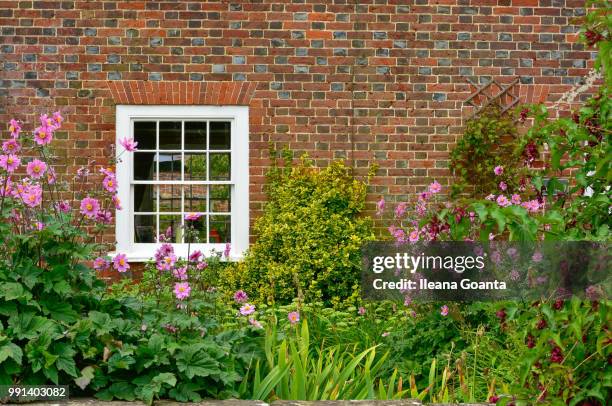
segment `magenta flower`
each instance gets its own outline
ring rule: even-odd
[[[260,322],[253,318],[251,318],[250,317],[249,322],[254,328],[258,329],[262,329],[263,327]]]
[[[499,189],[503,191],[506,191],[507,189],[507,184],[503,181],[502,180],[499,184]]]
[[[198,270],[202,270],[207,268],[208,266],[207,262],[205,261],[201,261],[197,263],[196,267]]]
[[[173,253],[162,258],[157,264],[157,269],[161,271],[166,271],[171,270],[174,266],[176,262],[177,258]]]
[[[112,198],[114,205],[116,210],[122,210],[121,202],[118,196],[114,195]]]
[[[115,173],[112,168],[100,168],[99,171],[102,174],[106,177],[109,176],[115,176]]]
[[[231,251],[231,244],[226,242],[224,252],[223,254],[225,258],[229,258]]]
[[[34,136],[35,142],[39,145],[47,145],[52,141],[53,137],[53,133],[54,127],[47,125],[43,125],[38,127],[34,130]]]
[[[35,223],[35,226],[36,230],[41,231],[44,229],[45,225],[43,222],[42,222],[39,221]]]
[[[542,261],[543,257],[542,253],[539,251],[537,251],[533,254],[532,259],[533,261],[538,263]]]
[[[107,270],[110,266],[110,262],[106,259],[102,257],[97,257],[93,262],[93,266],[96,271],[100,271]]]
[[[138,144],[138,142],[135,142],[133,138],[126,138],[128,137],[121,139],[119,142],[120,144],[126,151],[131,152],[135,151]]]
[[[15,155],[11,154],[7,154],[9,155],[0,155],[0,167],[4,169],[8,172],[14,172],[20,165],[21,161],[19,157]]]
[[[293,325],[299,322],[300,320],[300,316],[299,312],[295,311],[294,312],[290,312],[288,315],[288,319],[292,325]]]
[[[443,316],[447,316],[449,312],[449,309],[447,305],[443,305],[441,308],[440,314]]]
[[[47,182],[50,184],[55,184],[56,180],[57,180],[57,176],[53,167],[48,167],[47,174]]]
[[[175,296],[178,300],[182,300],[190,296],[191,288],[188,282],[177,282],[176,284],[175,282],[174,292]]]
[[[411,243],[415,243],[415,242],[419,241],[419,231],[415,229],[411,232],[410,232],[409,236],[409,240]]]
[[[501,166],[496,166],[494,169],[494,174],[498,176],[499,176],[504,172],[504,168]]]
[[[404,202],[400,202],[396,207],[395,212],[395,216],[396,218],[400,218],[404,216],[405,213],[407,208],[407,204]]]
[[[499,195],[496,200],[497,204],[501,207],[506,207],[510,205],[511,204],[507,197],[503,195]]]
[[[35,186],[33,187],[28,187],[21,195],[22,201],[23,199],[24,204],[31,208],[39,206],[42,202],[42,188],[39,186]]]
[[[388,228],[391,234],[398,243],[402,243],[405,242],[406,238],[405,231],[401,228],[399,228],[392,226]]]
[[[53,125],[57,128],[59,128],[64,120],[64,119],[60,112],[58,111],[53,113],[53,118],[52,116],[53,121]]]
[[[104,178],[103,183],[103,187],[110,193],[115,193],[117,189],[116,180],[114,176],[108,176]]]
[[[435,181],[429,185],[429,192],[432,192],[430,193],[435,194],[439,193],[442,189],[442,188],[441,184],[436,181]]]
[[[189,257],[189,261],[192,262],[197,262],[200,258],[203,255],[201,251],[197,250],[196,250],[190,254]]]
[[[243,290],[239,290],[235,292],[234,296],[234,300],[238,303],[243,303],[247,301],[248,299],[248,295]]]
[[[0,197],[12,196],[13,191],[11,178],[6,179],[4,177],[0,177]]]
[[[130,270],[130,266],[127,260],[127,256],[124,254],[118,254],[114,257],[113,262],[113,268],[117,270],[117,271],[121,273],[126,272],[129,268]]]
[[[511,197],[511,203],[514,205],[520,205],[521,203],[521,198],[519,194],[513,194]]]
[[[183,281],[184,281],[188,279],[187,271],[187,267],[179,267],[173,271],[173,276],[177,279]]]
[[[423,191],[425,192],[421,192],[418,196],[419,201],[424,202],[425,202],[431,198],[432,194],[432,193],[428,191]]]
[[[563,361],[564,357],[561,348],[557,346],[555,346],[552,351],[551,354],[550,359],[552,363],[560,363]]]
[[[421,216],[422,217],[426,215],[427,209],[426,205],[424,201],[419,201],[415,206],[416,211],[417,215]]]
[[[5,153],[10,154],[14,154],[18,153],[21,149],[21,145],[20,144],[17,140],[13,139],[9,139],[9,140],[3,142],[2,147],[2,149]]]
[[[19,122],[15,119],[11,119],[9,123],[9,131],[10,133],[12,138],[16,138],[18,137],[21,130],[21,126]]]
[[[101,210],[97,212],[95,217],[96,221],[97,221],[104,224],[111,224],[112,222],[112,214],[110,211],[106,210]]]
[[[246,316],[251,314],[255,312],[255,306],[248,303],[247,303],[240,307],[240,311],[239,309],[241,315]]]
[[[174,248],[171,244],[165,243],[164,243],[156,250],[155,255],[155,260],[159,262],[160,261],[165,257],[170,255],[174,253]]]
[[[35,159],[33,160],[27,164],[26,171],[29,176],[37,179],[43,177],[47,169],[47,164],[44,162],[39,160],[39,159]]]
[[[188,221],[196,221],[203,216],[202,215],[201,213],[187,213],[185,216],[185,220]]]
[[[67,213],[71,211],[71,207],[69,201],[65,200],[64,201],[60,201],[56,203],[56,207],[58,211],[65,213]]]
[[[378,201],[376,205],[377,209],[377,213],[375,213],[379,216],[382,216],[383,213],[385,208],[385,201],[384,197],[381,196],[380,200]]]
[[[43,126],[48,126],[53,127],[54,123],[53,119],[48,117],[48,115],[46,114],[41,114],[39,118],[42,127]]]
[[[95,218],[100,209],[100,205],[97,199],[89,197],[85,197],[81,202],[80,207],[80,213],[91,219]]]
[[[366,311],[367,310],[363,307],[359,307],[358,312],[359,315],[365,315]]]
[[[522,203],[521,206],[528,210],[530,212],[536,212],[538,211],[540,207],[540,203],[536,199],[528,201]]]

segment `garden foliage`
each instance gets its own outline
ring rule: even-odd
[[[244,259],[224,276],[231,291],[240,288],[257,294],[260,301],[288,302],[297,297],[309,300],[323,300],[330,304],[358,296],[361,266],[360,250],[363,242],[373,238],[370,219],[361,215],[365,206],[366,184],[354,178],[349,168],[340,162],[335,162],[323,169],[314,169],[307,158],[303,158],[297,166],[292,166],[290,155],[285,160],[285,167],[274,166],[269,173],[267,188],[268,198],[263,214],[256,222],[253,230],[257,238]]]
[[[30,137],[22,134],[21,123],[13,120],[10,125],[11,137],[3,143],[4,155],[0,155],[0,166],[4,173],[0,180],[0,243],[3,247],[0,257],[0,385],[69,384],[72,396],[93,394],[102,399],[144,400],[149,403],[157,396],[195,402],[203,397],[236,397],[238,385],[258,351],[256,333],[251,329],[217,329],[214,320],[198,312],[211,302],[202,300],[200,294],[186,304],[189,292],[183,288],[183,276],[166,281],[175,295],[134,299],[128,295],[110,296],[105,286],[88,264],[103,247],[95,243],[95,237],[113,220],[110,208],[121,209],[117,198],[113,168],[101,168],[99,176],[88,167],[81,167],[73,179],[65,180],[55,175],[51,143],[64,118],[57,112],[53,117],[41,116],[41,124]],[[102,255],[92,262],[97,271],[112,269],[116,272],[125,273],[130,266],[125,255],[117,253],[112,259]],[[192,257],[187,267],[196,269],[203,259]],[[123,140],[122,144],[128,152],[136,147],[132,140]],[[195,278],[194,287],[206,282]],[[61,200],[60,196],[70,196],[71,200]]]

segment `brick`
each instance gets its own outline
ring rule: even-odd
[[[225,104],[250,106],[251,207],[255,218],[264,204],[262,189],[266,170],[268,141],[311,154],[319,166],[337,157],[353,162],[360,171],[379,158],[381,166],[373,191],[390,194],[389,202],[420,190],[433,177],[448,185],[448,154],[462,130],[463,101],[467,96],[464,75],[482,83],[492,77],[504,81],[518,75],[524,99],[552,101],[580,79],[591,64],[592,52],[577,42],[576,18],[586,14],[580,1],[547,0],[413,1],[380,0],[365,2],[289,0],[285,1],[169,2],[107,0],[103,2],[53,1],[55,9],[32,8],[32,2],[20,1],[2,12],[2,44],[1,121],[12,115],[27,116],[22,106],[60,107],[87,117],[87,122],[69,123],[63,140],[69,147],[62,153],[72,162],[84,159],[77,146],[100,158],[105,153],[96,146],[114,141],[114,104]],[[82,138],[95,128],[95,140]],[[377,197],[369,194],[369,205]]]

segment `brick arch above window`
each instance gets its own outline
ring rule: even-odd
[[[132,105],[211,105],[215,106],[234,105],[249,105],[256,88],[256,82],[231,82],[227,81],[207,82],[183,81],[108,81],[107,84],[115,104]]]

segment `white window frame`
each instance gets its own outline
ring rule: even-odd
[[[133,136],[133,121],[139,119],[177,119],[226,120],[231,121],[231,181],[219,181],[218,184],[231,184],[231,243],[230,260],[236,260],[242,257],[249,244],[249,146],[249,114],[247,106],[178,106],[116,105],[116,153],[121,156],[116,168],[118,195],[123,209],[116,212],[116,252],[126,254],[129,260],[135,262],[149,261],[153,256],[160,243],[134,243],[132,188],[133,172],[133,153],[126,152],[120,155],[123,150],[119,143],[121,139]],[[213,250],[223,253],[226,243],[199,244],[191,243],[191,252],[197,249],[209,256]],[[175,253],[184,259],[187,255],[189,243],[174,243]]]

